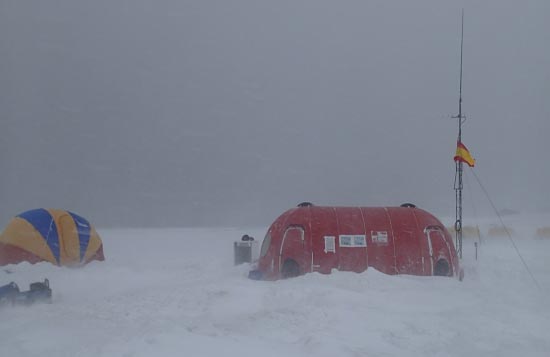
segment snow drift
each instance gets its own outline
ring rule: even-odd
[[[0,309],[0,340],[3,355],[10,356],[184,356],[518,356],[546,356],[550,346],[550,266],[549,262],[550,240],[536,239],[523,231],[533,217],[525,217],[509,223],[518,233],[515,242],[539,286],[531,278],[507,238],[484,237],[475,260],[473,240],[465,240],[462,264],[465,270],[464,282],[443,277],[389,276],[370,268],[363,273],[333,271],[330,275],[314,273],[292,279],[269,282],[247,280],[248,264],[233,266],[232,245],[244,232],[262,238],[265,229],[196,229],[102,230],[101,235],[111,258],[104,262],[93,262],[81,269],[61,268],[47,263],[10,265],[0,271],[0,285],[14,281],[23,286],[47,277],[53,290],[52,304],[37,304],[27,307],[4,307]]]

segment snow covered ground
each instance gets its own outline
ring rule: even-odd
[[[29,283],[49,278],[54,295],[52,304],[37,304],[27,307],[4,307],[0,309],[0,356],[126,356],[444,356],[548,356],[550,352],[550,239],[534,238],[535,228],[550,225],[550,215],[505,217],[508,227],[513,228],[515,243],[537,282],[533,281],[508,238],[483,236],[476,262],[474,251],[474,239],[465,238],[462,265],[465,271],[465,281],[440,277],[388,276],[371,269],[363,273],[335,272],[331,275],[309,274],[294,279],[272,282],[251,281],[247,279],[248,264],[233,266],[233,242],[246,232],[261,239],[266,229],[198,229],[98,230],[104,242],[106,261],[92,263],[81,269],[58,268],[47,263],[11,265],[0,269],[0,286],[14,280],[23,291]],[[481,224],[483,234],[498,220],[485,220]]]

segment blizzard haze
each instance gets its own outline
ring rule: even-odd
[[[231,356],[346,357],[371,356],[394,357],[406,356],[437,357],[489,356],[508,357],[546,357],[550,348],[550,304],[547,297],[550,290],[549,239],[533,239],[533,228],[550,218],[550,214],[506,217],[505,224],[517,233],[515,242],[536,282],[531,277],[508,239],[486,235],[488,229],[498,221],[479,222],[483,239],[466,238],[461,266],[466,272],[462,283],[453,277],[387,276],[371,268],[362,273],[334,271],[329,275],[311,273],[295,278],[272,282],[247,280],[250,264],[233,265],[232,240],[244,231],[257,237],[264,229],[191,228],[167,229],[105,229],[99,231],[105,244],[106,261],[95,261],[80,269],[57,267],[47,263],[9,265],[0,270],[0,284],[16,281],[21,290],[27,290],[30,283],[48,277],[53,291],[52,303],[27,306],[0,306],[0,340],[3,355],[23,357],[49,356],[68,357]],[[478,260],[474,259],[474,242],[478,243]]]
[[[550,177],[548,161],[550,121],[550,5],[548,1],[320,1],[5,1],[0,1],[0,188],[2,225],[19,212],[38,207],[64,208],[79,213],[100,227],[262,225],[270,223],[278,214],[302,201],[333,205],[396,205],[409,201],[438,215],[454,213],[454,153],[457,131],[458,91],[461,8],[465,8],[463,108],[467,118],[462,139],[477,160],[476,172],[492,195],[498,208],[532,211],[550,210],[547,188]]]

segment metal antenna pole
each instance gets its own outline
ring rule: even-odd
[[[455,185],[454,183],[456,205],[455,208],[455,235],[456,233],[455,241],[455,245],[458,252],[459,258],[462,258],[462,209],[463,169],[463,162],[459,160],[454,164],[456,165],[455,176]],[[458,137],[457,141],[461,144],[462,129],[462,125],[464,117],[462,114],[462,88],[463,66],[463,47],[464,13],[464,9],[462,9],[461,35],[460,58],[460,74],[459,97],[459,108],[458,115],[454,117],[458,119]]]

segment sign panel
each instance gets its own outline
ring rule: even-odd
[[[373,243],[378,244],[388,244],[388,235],[387,231],[371,231],[371,238]]]
[[[366,247],[366,236],[364,235],[339,235],[339,243],[340,247],[344,248],[345,247]]]
[[[331,252],[334,253],[336,252],[335,243],[335,236],[324,236],[324,240],[325,244],[324,252],[327,253]]]

